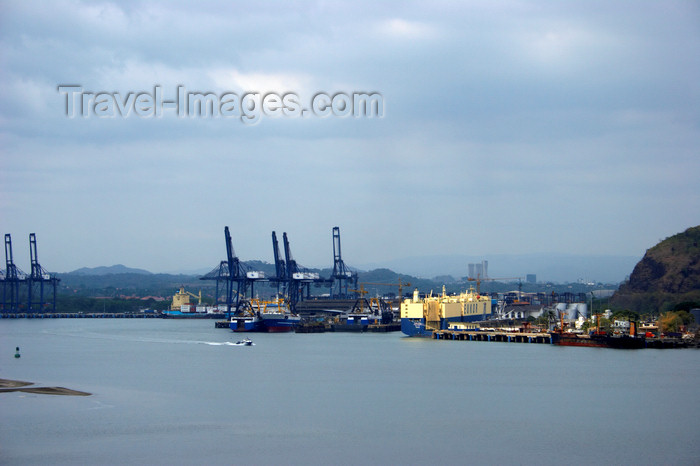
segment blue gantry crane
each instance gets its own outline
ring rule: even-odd
[[[340,234],[339,227],[333,227],[333,246],[334,262],[333,271],[330,280],[331,284],[330,293],[331,298],[340,299],[348,298],[348,287],[350,284],[353,288],[357,288],[357,284],[358,276],[356,272],[352,272],[345,264],[342,258],[341,249]]]
[[[216,305],[220,304],[219,299],[220,293],[224,287],[225,295],[225,300],[227,316],[230,318],[231,312],[237,312],[243,303],[249,288],[251,296],[254,294],[254,283],[258,281],[265,281],[264,273],[260,271],[250,271],[246,265],[242,263],[236,255],[232,245],[232,240],[228,225],[224,229],[227,257],[227,261],[221,261],[219,265],[210,272],[199,279],[202,280],[216,280]]]
[[[316,287],[325,286],[331,286],[331,296],[335,298],[349,298],[348,291],[348,286],[357,287],[357,273],[350,270],[345,264],[342,258],[339,227],[333,227],[333,242],[334,264],[332,275],[328,278],[321,278],[318,273],[312,272],[298,264],[292,255],[289,239],[287,233],[283,232],[282,239],[284,251],[284,257],[282,256],[276,232],[272,232],[272,241],[275,271],[275,276],[265,278],[264,272],[252,271],[238,259],[233,248],[229,229],[225,226],[225,233],[227,256],[227,260],[223,261],[214,269],[199,279],[206,280],[217,280],[216,294],[218,305],[221,292],[225,292],[225,298],[221,301],[226,303],[228,312],[238,311],[250,287],[250,297],[254,296],[253,285],[258,282],[271,282],[277,284],[277,294],[284,296],[291,310],[295,312],[297,303],[310,296],[310,288],[313,283]]]
[[[11,235],[5,233],[5,245],[6,267],[4,275],[2,278],[3,292],[3,312],[18,312],[20,305],[20,284],[26,281],[25,274],[14,264],[13,257]]]
[[[285,257],[285,265],[286,295],[289,307],[292,312],[295,312],[297,303],[303,295],[302,284],[303,274],[300,270],[296,262],[292,256],[289,241],[286,232],[283,232],[283,241]]]
[[[286,296],[287,294],[287,287],[288,283],[286,263],[285,259],[281,257],[276,232],[272,230],[272,240],[274,260],[275,270],[275,276],[269,279],[277,284],[277,295],[281,293]],[[282,290],[279,289],[281,285]]]
[[[5,245],[6,267],[4,273],[0,273],[0,282],[2,282],[2,313],[30,312],[43,313],[48,310],[56,312],[56,292],[59,279],[47,272],[40,264],[38,260],[36,237],[35,233],[30,233],[29,238],[30,245],[31,273],[26,275],[14,262],[11,235],[5,233]],[[45,300],[45,289],[48,285],[52,287],[51,301]],[[24,307],[22,295],[28,298]]]
[[[312,283],[321,286],[331,280],[322,278],[315,272],[311,272],[307,269],[298,265],[292,256],[288,238],[286,232],[283,232],[283,238],[285,258],[286,297],[291,311],[296,312],[296,304],[303,299],[310,296],[310,287]]]
[[[51,305],[52,312],[56,312],[56,291],[59,279],[47,272],[40,264],[38,260],[37,245],[35,233],[30,233],[29,237],[30,247],[31,271],[27,277],[28,297],[27,312],[44,312],[47,304]],[[51,286],[53,291],[51,303],[45,303],[45,286]],[[37,291],[38,293],[38,301],[37,298]]]

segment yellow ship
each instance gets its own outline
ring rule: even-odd
[[[409,336],[421,336],[430,337],[433,331],[451,328],[477,328],[476,322],[490,319],[492,314],[492,301],[490,297],[480,295],[472,288],[458,295],[448,295],[443,285],[442,294],[437,296],[431,295],[421,299],[417,288],[414,292],[412,299],[403,300],[401,304],[401,324],[402,332]]]
[[[191,312],[190,310],[193,305],[190,301],[190,297],[198,298],[198,305],[202,304],[201,289],[198,295],[185,291],[184,286],[181,286],[179,290],[173,297],[170,309],[172,311]]]

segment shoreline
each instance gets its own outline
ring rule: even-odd
[[[77,396],[89,396],[93,395],[90,393],[74,390],[63,387],[27,387],[35,383],[22,381],[5,379],[0,379],[0,393],[18,392],[22,392],[36,394],[56,395]]]

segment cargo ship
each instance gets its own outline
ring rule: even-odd
[[[433,332],[437,330],[447,330],[451,326],[458,325],[462,328],[478,328],[477,322],[488,320],[492,317],[492,301],[490,297],[481,295],[471,288],[466,292],[455,295],[447,295],[444,285],[442,294],[435,296],[431,295],[421,299],[418,290],[414,290],[413,297],[402,301],[400,309],[401,315],[401,329],[403,333],[411,337],[431,337]]]
[[[562,346],[597,347],[623,349],[641,349],[646,347],[646,337],[637,335],[637,326],[636,322],[629,322],[629,332],[625,333],[619,332],[615,332],[609,333],[605,331],[593,330],[588,334],[581,334],[559,330],[551,333],[551,343],[555,345]]]
[[[245,303],[239,311],[232,316],[230,322],[230,328],[236,332],[267,332],[272,333],[291,332],[301,319],[299,315],[292,313],[284,301],[279,299],[272,301],[262,301],[258,299],[253,299]]]
[[[171,304],[170,309],[161,312],[163,318],[191,319],[196,318],[202,319],[211,318],[220,318],[224,317],[224,313],[214,306],[206,306],[202,305],[201,289],[198,295],[186,291],[182,285],[179,290],[173,297]],[[198,298],[198,304],[194,304],[190,302],[190,297]]]

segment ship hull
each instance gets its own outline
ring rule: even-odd
[[[225,317],[225,313],[183,313],[180,311],[163,311],[161,315],[162,318],[171,319],[208,319],[221,318]]]
[[[451,318],[443,318],[438,323],[438,328],[428,328],[424,319],[419,319],[401,318],[401,331],[409,337],[432,337],[433,331],[436,330],[448,330],[450,323],[470,323],[483,321],[482,316],[462,316]]]
[[[421,319],[419,320],[415,319],[401,318],[401,331],[406,335],[410,337],[431,337],[433,330],[426,329],[425,322]]]
[[[255,332],[262,331],[262,324],[260,320],[256,318],[241,318],[231,317],[230,327],[233,332]]]
[[[276,316],[267,316],[263,314],[261,330],[271,333],[279,333],[292,332],[297,324],[300,322],[300,317],[298,316],[288,314]]]
[[[625,336],[591,335],[591,336],[572,334],[568,335],[555,332],[551,334],[551,341],[553,345],[562,346],[595,347],[623,349],[641,349],[646,347],[646,343],[644,338],[624,335]]]
[[[289,314],[271,315],[262,314],[261,316],[249,317],[231,317],[230,329],[235,332],[262,332],[277,333],[292,332],[300,320],[299,316]]]
[[[332,324],[331,327],[332,331],[337,332],[364,332],[368,331],[369,325],[380,323],[380,319],[374,315],[364,314],[352,314],[345,317],[341,317],[338,322]]]

